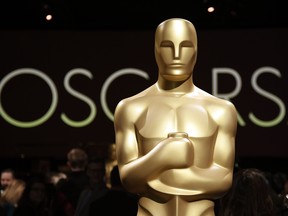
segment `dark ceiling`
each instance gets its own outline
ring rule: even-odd
[[[139,1],[135,0],[106,1],[88,0],[7,0],[1,3],[0,29],[46,29],[50,28],[57,29],[105,29],[118,30],[131,29],[135,30],[148,29],[155,29],[158,24],[166,18],[179,17],[185,18],[193,22],[197,28],[209,29],[212,28],[239,28],[288,27],[288,16],[285,7],[285,0],[189,0],[165,0],[143,0]],[[208,13],[206,8],[210,5],[215,5],[215,13]],[[53,19],[49,22],[45,20],[45,15],[52,13]]]

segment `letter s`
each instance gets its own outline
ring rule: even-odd
[[[271,127],[277,125],[285,116],[286,111],[285,106],[282,100],[276,96],[264,90],[258,86],[257,82],[257,78],[263,73],[271,73],[279,77],[281,77],[281,73],[276,69],[271,67],[262,67],[257,70],[256,70],[251,79],[251,84],[253,88],[257,92],[261,95],[275,102],[279,107],[279,115],[275,119],[268,121],[263,121],[259,119],[251,112],[248,115],[251,121],[255,123],[257,125],[263,127]]]
[[[65,113],[62,113],[61,115],[61,119],[68,125],[72,127],[83,127],[87,125],[93,121],[96,116],[97,111],[95,103],[89,98],[83,94],[80,93],[71,88],[70,84],[69,83],[70,78],[76,74],[81,74],[86,76],[91,79],[93,78],[93,76],[91,72],[85,69],[79,68],[75,68],[67,73],[64,79],[64,86],[67,91],[68,92],[72,95],[81,100],[87,103],[90,108],[91,111],[89,116],[84,120],[80,121],[74,121],[68,118]]]

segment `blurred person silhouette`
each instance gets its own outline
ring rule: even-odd
[[[22,196],[26,186],[26,182],[20,179],[15,179],[10,183],[8,185],[4,191],[0,199],[1,213],[6,216],[15,216],[15,213],[18,207],[18,203]]]
[[[285,215],[288,215],[288,179],[286,179],[283,183],[283,187],[281,193],[278,194],[278,195],[282,201],[283,204],[285,208],[283,211],[285,212]]]
[[[284,184],[284,189],[282,194],[284,201],[285,206],[288,210],[288,179],[287,179]]]
[[[116,150],[116,144],[114,143],[112,143],[108,145],[108,151],[107,158],[105,162],[106,170],[106,184],[108,188],[111,188],[110,175],[112,170],[115,165],[117,165]]]
[[[103,159],[97,158],[93,159],[93,158],[88,162],[87,166],[87,170],[86,171],[89,178],[89,183],[87,184],[85,189],[81,192],[76,210],[75,216],[88,216],[89,214],[90,208],[89,210],[90,203],[99,198],[105,195],[108,191],[108,187],[106,186],[105,175],[105,160]]]
[[[13,183],[12,182],[15,178],[15,171],[12,169],[8,168],[1,171],[1,196],[2,194],[9,184]]]
[[[235,152],[235,138],[237,126],[237,112],[233,104],[226,100],[218,98],[197,87],[193,81],[193,72],[197,57],[197,34],[194,26],[190,21],[179,18],[173,18],[164,21],[158,25],[155,34],[154,52],[158,68],[158,78],[157,82],[140,93],[120,101],[117,106],[114,115],[117,159],[122,183],[127,190],[140,196],[139,202],[138,215],[174,216],[178,215],[185,216],[214,215],[214,200],[224,195],[232,183]]]
[[[56,186],[57,188],[57,202],[58,208],[62,213],[63,216],[74,216],[79,198],[82,191],[88,183],[88,177],[86,173],[86,168],[88,160],[88,156],[84,149],[78,148],[72,148],[67,155],[67,164],[70,170],[67,174],[67,178],[63,178],[59,180]]]
[[[134,194],[129,193],[123,186],[120,177],[118,166],[116,164],[111,171],[111,187],[108,192],[103,196],[101,198],[97,199],[90,204],[90,212],[89,216],[93,216],[100,215],[107,216],[118,215],[133,216],[137,215],[138,203],[138,198],[139,197]]]
[[[288,178],[287,179],[287,174],[285,172],[277,171],[277,172],[272,174],[271,172],[270,182],[271,180],[271,185],[277,194],[281,194],[283,192],[284,188],[285,182]]]
[[[232,186],[228,192],[219,200],[219,216],[275,216],[286,215],[282,213],[283,205],[279,207],[280,200],[279,198],[271,186],[268,179],[266,178],[265,173],[255,168],[244,168],[246,169],[241,169],[237,172],[234,175]]]
[[[286,213],[288,210],[288,178],[286,173],[284,172],[280,172],[278,171],[272,175],[272,179],[271,180],[273,188],[282,201],[284,205],[285,209],[284,210]]]
[[[46,178],[44,174],[31,174],[26,181],[26,187],[22,196],[19,202],[18,208],[17,209],[15,213],[15,216],[54,216],[52,206],[55,198],[53,189],[51,191],[50,185],[46,182]]]

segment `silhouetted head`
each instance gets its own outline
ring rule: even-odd
[[[86,152],[83,149],[79,148],[74,148],[70,150],[67,155],[67,163],[71,170],[85,170],[88,160],[88,156]]]
[[[273,201],[274,192],[270,186],[268,181],[265,176],[264,173],[257,169],[250,168],[248,169],[242,169],[235,173],[232,186],[228,192],[220,201],[220,212],[219,216],[256,216],[260,215],[267,216],[273,216],[275,212],[275,207]]]

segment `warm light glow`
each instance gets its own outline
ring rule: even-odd
[[[52,15],[48,14],[47,16],[46,14],[46,20],[48,21],[52,20]]]
[[[215,8],[214,7],[210,7],[206,10],[210,13],[214,12]]]

